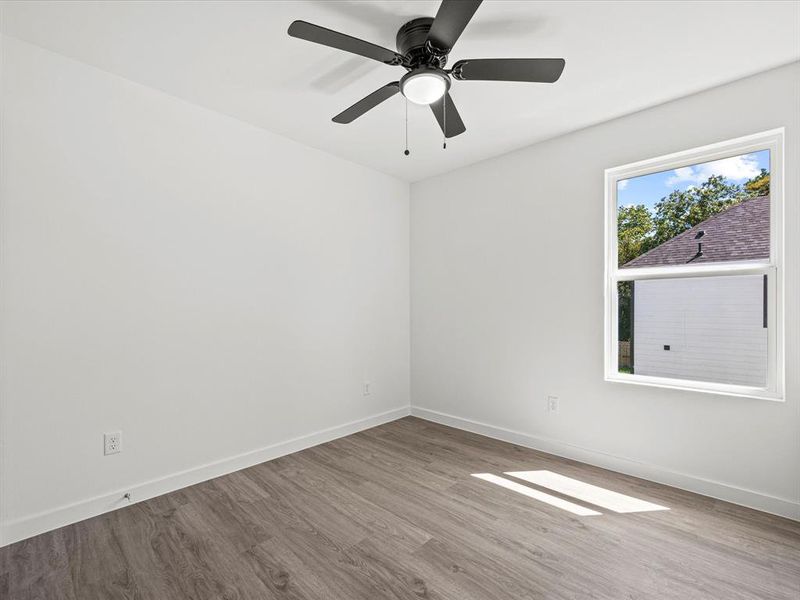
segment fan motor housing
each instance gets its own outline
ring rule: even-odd
[[[413,68],[424,65],[428,65],[440,68],[445,67],[447,56],[440,54],[434,54],[426,43],[429,31],[434,20],[430,17],[421,17],[405,23],[398,31],[396,38],[396,45],[398,52],[406,58],[410,67]]]

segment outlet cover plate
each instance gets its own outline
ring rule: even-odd
[[[104,436],[104,455],[116,454],[122,451],[122,435],[120,431],[105,433]]]

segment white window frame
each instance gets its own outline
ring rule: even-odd
[[[783,221],[784,189],[784,128],[772,130],[620,166],[605,170],[605,381],[782,401],[784,392],[784,340]],[[618,367],[618,308],[617,283],[622,281],[659,279],[679,277],[766,274],[768,283],[768,349],[767,386],[763,388],[719,383],[620,373]],[[621,180],[749,153],[765,149],[770,151],[770,257],[768,261],[733,261],[692,266],[684,265],[659,267],[617,268],[617,183]]]

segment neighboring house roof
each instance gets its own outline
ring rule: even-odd
[[[623,265],[623,268],[632,267],[648,267],[669,265],[698,264],[712,262],[768,259],[770,254],[770,203],[769,196],[762,196],[747,200],[713,216]],[[702,256],[697,256],[698,242],[702,242]],[[696,234],[701,230],[705,232],[701,239],[695,239]]]

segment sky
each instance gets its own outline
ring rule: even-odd
[[[770,170],[769,149],[752,153],[651,174],[619,181],[617,195],[618,206],[625,206],[643,204],[653,213],[655,203],[674,190],[685,190],[706,181],[711,175],[722,175],[730,182],[741,184],[759,174],[761,169]]]

